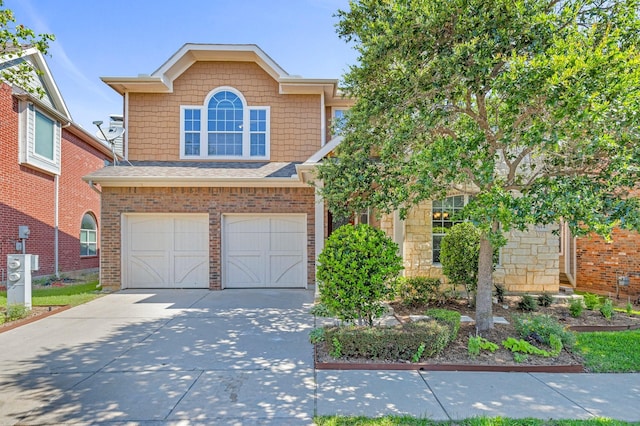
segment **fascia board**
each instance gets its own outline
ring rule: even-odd
[[[241,178],[234,179],[224,178],[204,178],[182,177],[165,177],[161,176],[153,177],[94,177],[89,175],[82,178],[84,181],[97,183],[104,187],[308,187],[308,185],[300,181],[296,176],[289,178],[253,179]]]

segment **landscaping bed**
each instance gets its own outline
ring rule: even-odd
[[[316,369],[412,369],[435,370],[514,371],[568,372],[580,372],[585,371],[581,357],[575,353],[563,348],[557,356],[547,357],[528,355],[525,361],[516,361],[512,352],[504,348],[500,343],[510,337],[518,337],[514,322],[514,315],[521,315],[525,312],[517,308],[521,296],[506,296],[504,303],[493,304],[493,313],[495,317],[503,317],[509,324],[495,323],[493,329],[481,335],[499,346],[495,352],[483,350],[475,357],[470,356],[468,348],[469,338],[476,335],[475,323],[462,322],[457,337],[438,355],[415,362],[386,359],[342,358],[336,359],[330,355],[330,342],[323,342],[316,344]],[[629,315],[625,312],[615,312],[609,321],[597,310],[584,310],[578,318],[570,316],[568,304],[556,303],[549,306],[538,306],[533,314],[545,314],[555,318],[568,329],[576,331],[602,331],[640,328],[640,316]],[[420,315],[433,306],[418,306],[408,307],[398,302],[390,303],[395,318],[402,323],[411,322],[410,315]],[[439,304],[437,308],[455,310],[463,316],[474,317],[476,312],[470,307],[465,299],[455,299]]]

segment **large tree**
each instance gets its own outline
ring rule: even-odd
[[[28,62],[20,61],[12,63],[11,60],[17,60],[23,56],[26,49],[35,48],[44,54],[48,52],[49,42],[54,40],[54,36],[50,34],[36,34],[33,30],[28,28],[21,24],[17,24],[14,14],[11,10],[3,8],[3,1],[0,0],[0,58],[3,62],[8,61],[9,67],[0,67],[0,78],[25,90],[42,95],[42,90],[37,86],[32,86],[33,70]]]
[[[334,157],[322,163],[317,176],[325,182],[321,192],[335,214],[343,214],[374,206],[384,212],[399,210],[402,214],[417,203],[459,192],[473,195],[461,215],[481,228],[476,316],[478,330],[492,329],[492,251],[505,243],[504,232],[565,220],[577,236],[594,231],[606,237],[615,226],[640,229],[639,199],[633,197],[640,171],[640,73],[638,1],[625,0],[351,0],[349,10],[339,12],[338,33],[359,52],[359,63],[351,67],[344,78],[346,94],[357,101],[342,124],[344,138]]]

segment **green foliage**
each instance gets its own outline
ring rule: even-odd
[[[432,320],[407,323],[396,326],[384,327],[362,327],[358,326],[336,327],[328,327],[325,331],[327,341],[333,342],[333,347],[331,355],[337,358],[335,348],[339,346],[341,356],[382,360],[400,360],[411,361],[422,345],[424,346],[421,355],[423,359],[439,354],[446,347],[450,340],[450,330],[445,324]]]
[[[468,352],[470,356],[474,357],[479,355],[481,350],[487,350],[493,353],[498,349],[498,345],[480,336],[470,336],[468,343]]]
[[[416,351],[417,352],[413,355],[411,360],[415,363],[419,361],[424,353],[426,347],[427,346],[423,343],[422,342]]]
[[[633,306],[629,300],[626,305],[625,310],[628,315],[632,315],[633,311]]]
[[[449,336],[449,342],[454,341],[457,337],[460,326],[461,316],[459,312],[451,310],[443,309],[430,309],[425,312],[425,315],[434,320],[444,324],[448,327],[450,331]]]
[[[470,299],[477,289],[478,260],[480,245],[480,232],[472,223],[466,222],[462,222],[457,224],[450,228],[442,239],[441,244],[440,260],[442,265],[442,272],[451,282],[454,286],[463,285]]]
[[[596,310],[600,305],[600,296],[590,293],[586,293],[583,295],[585,307],[589,310]]]
[[[523,311],[527,312],[531,312],[537,310],[537,305],[535,300],[534,297],[528,294],[523,294],[525,295],[522,295],[521,299],[518,303],[518,308]]]
[[[546,307],[550,306],[553,302],[553,298],[550,294],[546,293],[544,293],[539,295],[537,301],[539,306]]]
[[[640,230],[640,200],[631,194],[640,178],[640,152],[637,148],[637,130],[640,126],[640,90],[639,19],[636,0],[619,0],[603,6],[602,0],[556,2],[550,8],[547,0],[496,0],[463,5],[454,1],[383,2],[374,0],[353,0],[346,11],[338,11],[338,34],[356,48],[360,59],[344,77],[344,92],[355,101],[343,124],[344,137],[333,158],[322,163],[318,170],[319,190],[337,216],[373,206],[383,213],[399,210],[402,216],[413,206],[426,200],[438,199],[462,188],[474,197],[459,215],[477,225],[482,235],[478,270],[477,319],[491,318],[491,262],[487,261],[512,229],[524,230],[533,224],[553,224],[563,218],[576,236],[593,231],[607,237],[614,226]]]
[[[12,304],[7,307],[7,309],[5,313],[6,321],[13,321],[18,320],[24,318],[28,315],[30,310],[24,305],[18,304]]]
[[[579,318],[582,314],[584,307],[582,299],[578,298],[574,298],[570,300],[569,305],[569,311],[571,316],[575,318]]]
[[[437,278],[423,277],[402,277],[398,279],[397,291],[397,295],[403,305],[413,307],[426,305],[430,303],[441,301],[444,297],[441,288],[441,280]]]
[[[563,349],[563,345],[561,337],[555,334],[551,334],[550,337],[551,356],[558,356],[562,350]]]
[[[320,303],[315,303],[310,310],[310,314],[319,317],[329,317],[331,316],[331,312],[329,310],[324,304]]]
[[[550,357],[551,355],[549,352],[536,347],[527,341],[522,339],[517,339],[510,337],[502,342],[503,347],[515,353],[529,354],[534,355],[546,357]]]
[[[336,337],[333,337],[331,340],[332,344],[330,352],[330,355],[335,358],[340,358],[343,354],[341,341]]]
[[[495,295],[497,299],[498,303],[504,303],[505,301],[506,288],[502,285],[496,284],[494,285],[495,291]]]
[[[600,313],[608,320],[612,318],[614,310],[612,300],[607,298],[599,308]]]
[[[512,318],[514,327],[518,333],[520,337],[525,338],[535,334],[545,344],[551,346],[551,336],[555,335],[559,337],[564,347],[571,349],[575,343],[575,334],[557,321],[554,317],[549,315],[526,314],[514,315]]]
[[[310,333],[309,334],[309,339],[310,343],[315,344],[326,341],[325,340],[325,329],[322,327],[317,327],[313,329],[312,329]]]
[[[20,24],[16,24],[16,20],[12,11],[8,9],[0,9],[0,58],[4,60],[15,60],[15,64],[11,67],[0,70],[0,77],[8,82],[37,95],[41,97],[45,94],[43,89],[33,84],[33,68],[28,62],[20,60],[27,48],[34,47],[42,53],[46,54],[49,46],[49,42],[55,39],[53,35],[49,34],[37,34],[32,30]],[[0,8],[4,5],[0,0]]]
[[[344,225],[333,232],[326,242],[324,250],[319,255],[317,277],[319,283],[320,299],[332,315],[344,321],[356,321],[360,324],[373,325],[374,319],[382,315],[385,310],[383,302],[392,296],[398,274],[402,268],[402,260],[398,255],[398,246],[380,230],[367,225]]]

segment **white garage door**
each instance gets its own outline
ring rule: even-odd
[[[287,287],[307,288],[307,246],[306,215],[286,215],[224,215],[223,220],[223,263],[222,268],[224,288]]]
[[[123,217],[123,257],[122,261],[123,271],[123,288],[209,288],[209,222],[208,215],[196,214],[130,214]]]

